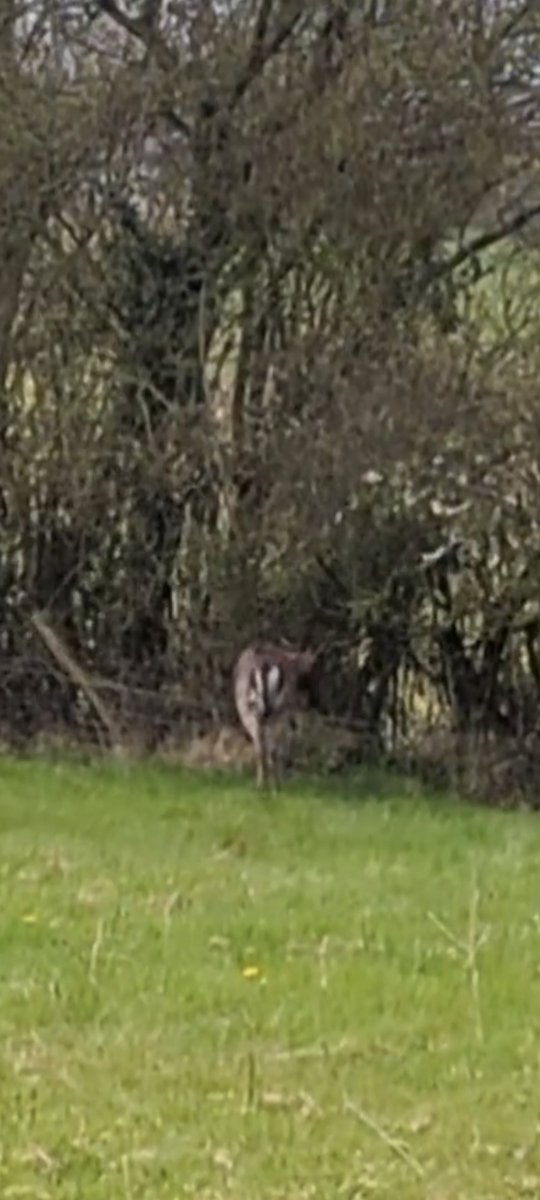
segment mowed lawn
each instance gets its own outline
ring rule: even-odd
[[[472,1200],[540,1195],[540,821],[535,815],[494,813],[417,795],[411,787],[370,775],[332,786],[298,781],[277,799],[260,799],[249,781],[221,780],[151,767],[3,761],[0,767],[0,1196],[68,1200],[170,1200],[191,1196],[203,1200],[325,1200],[376,1197]]]

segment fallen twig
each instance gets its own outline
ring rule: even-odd
[[[487,940],[487,929],[479,930],[478,917],[480,895],[476,872],[473,870],[467,939],[463,939],[455,935],[449,928],[432,910],[427,913],[428,918],[443,935],[461,957],[468,976],[471,993],[476,1038],[481,1045],[484,1039],[484,1033],[480,993],[480,981],[478,959],[478,952]]]
[[[99,696],[86,673],[76,661],[59,636],[52,628],[43,615],[37,611],[32,614],[30,621],[52,656],[74,685],[81,689],[107,732],[112,748],[118,747],[121,741],[119,729],[116,722]]]
[[[418,1178],[424,1178],[425,1172],[422,1165],[405,1144],[391,1135],[370,1115],[362,1108],[349,1100],[345,1100],[344,1110],[349,1113],[373,1133],[395,1154],[405,1162]]]

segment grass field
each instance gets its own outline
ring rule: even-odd
[[[183,1197],[218,1200],[390,1197],[469,1200],[540,1195],[540,822],[533,815],[492,813],[421,796],[391,780],[367,776],[339,785],[297,783],[275,801],[257,798],[250,783],[199,778],[165,769],[4,761],[0,769],[0,1193],[1,1197],[170,1200]]]

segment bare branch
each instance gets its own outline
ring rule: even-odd
[[[508,40],[519,28],[524,19],[533,14],[537,7],[536,0],[526,0],[521,7],[503,18],[500,24],[497,24],[495,28],[496,39],[498,43]]]
[[[161,0],[144,0],[143,9],[141,17],[141,21],[146,27],[150,36],[154,33],[158,27],[161,8]]]
[[[274,0],[261,0],[261,2],[255,25],[255,30],[253,42],[253,50],[255,51],[257,47],[263,47],[266,39],[269,21],[271,14]]]
[[[143,15],[139,18],[133,18],[113,0],[97,0],[100,10],[120,27],[133,36],[152,52],[159,65],[165,69],[177,65],[177,58],[167,43],[159,33],[157,28],[159,15],[159,0],[148,0],[144,7]]]
[[[514,217],[501,224],[497,229],[484,232],[460,248],[450,257],[436,267],[429,273],[428,284],[445,275],[450,274],[474,256],[496,244],[517,233],[524,228],[534,219],[540,216],[540,202],[519,213]]]
[[[269,61],[276,56],[299,24],[305,13],[305,5],[297,0],[292,4],[290,14],[281,22],[268,42],[266,42],[266,34],[272,5],[271,0],[261,0],[261,7],[258,15],[251,52],[244,70],[240,75],[235,85],[229,107],[234,108],[241,100]]]
[[[82,690],[109,735],[110,743],[113,748],[120,745],[120,733],[116,723],[96,691],[87,675],[68,650],[58,635],[51,627],[42,614],[34,612],[31,618],[32,624],[52,656],[74,685]]]

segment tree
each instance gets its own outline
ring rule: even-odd
[[[527,721],[538,685],[535,617],[531,615],[537,528],[535,386],[537,319],[534,303],[517,319],[516,261],[532,295],[537,271],[533,235],[539,208],[535,142],[540,19],[533,4],[323,3],[310,6],[291,0],[241,0],[232,6],[195,0],[171,11],[158,3],[73,5],[63,15],[46,0],[22,29],[8,5],[2,51],[6,118],[0,118],[1,242],[8,271],[0,305],[0,377],[4,379],[3,567],[6,654],[12,659],[36,652],[19,615],[34,605],[50,607],[78,655],[117,684],[160,692],[181,676],[183,714],[224,709],[228,663],[241,640],[262,633],[327,644],[326,708],[367,724],[378,738],[409,729],[420,685],[454,724],[516,731]],[[494,321],[494,277],[511,290]]]

